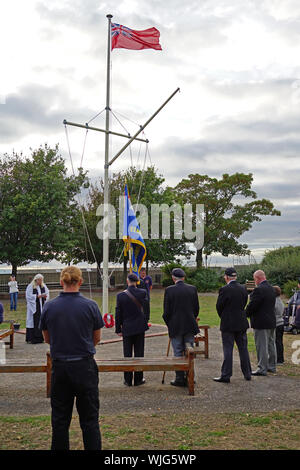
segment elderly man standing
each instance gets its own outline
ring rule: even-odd
[[[175,268],[172,272],[173,285],[166,288],[164,298],[164,309],[163,318],[167,326],[175,357],[179,357],[183,355],[186,348],[186,342],[192,346],[194,343],[194,337],[199,331],[198,325],[196,319],[199,313],[199,303],[197,290],[195,286],[184,283],[185,273],[181,268]],[[178,386],[186,386],[187,382],[183,371],[176,371],[176,376],[175,380],[171,382],[171,385]]]
[[[232,375],[233,353],[234,342],[236,342],[239,353],[241,367],[245,380],[251,380],[251,367],[247,345],[247,330],[249,326],[245,311],[245,307],[247,303],[248,297],[246,289],[237,282],[237,274],[235,268],[226,268],[224,276],[226,285],[219,290],[219,294],[216,306],[217,312],[221,319],[220,326],[223,347],[224,359],[221,371],[221,376],[213,379],[215,381],[229,383]]]
[[[275,336],[276,328],[275,305],[276,295],[273,287],[267,281],[264,271],[258,270],[253,275],[256,287],[250,295],[250,301],[246,309],[247,316],[250,316],[251,325],[254,331],[254,336],[257,354],[258,365],[256,371],[252,372],[252,375],[257,376],[266,376],[268,371],[275,373],[276,371],[276,361],[277,363]]]

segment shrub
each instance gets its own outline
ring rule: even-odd
[[[284,295],[288,298],[290,298],[294,293],[295,289],[298,290],[298,281],[290,280],[291,281],[287,281],[283,286],[283,288],[282,290]]]
[[[215,291],[219,289],[224,284],[221,279],[221,274],[222,274],[220,269],[208,268],[202,268],[197,269],[191,272],[186,281],[191,284],[196,286],[199,292],[206,292]]]
[[[289,246],[267,252],[264,257],[261,264],[262,269],[265,271],[268,280],[274,285],[278,285],[282,287],[289,281],[295,281],[299,277],[300,273],[300,247]]]

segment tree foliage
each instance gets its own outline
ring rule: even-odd
[[[33,151],[31,157],[24,157],[15,153],[11,155],[5,154],[0,160],[0,234],[0,261],[12,265],[14,273],[18,266],[22,266],[33,260],[46,261],[59,257],[78,241],[74,239],[74,222],[78,217],[78,206],[75,197],[86,179],[84,174],[80,169],[78,177],[66,176],[66,169],[64,161],[59,154],[58,146],[51,148],[46,145]]]
[[[239,238],[247,231],[251,228],[254,222],[261,221],[264,215],[279,216],[280,212],[274,208],[273,203],[266,199],[262,199],[258,200],[256,194],[251,188],[253,180],[252,174],[236,173],[232,175],[226,174],[220,179],[210,177],[206,175],[192,174],[186,179],[184,179],[174,188],[174,192],[178,197],[182,204],[204,204],[205,221],[204,236],[204,244],[203,248],[197,250],[197,266],[200,267],[203,263],[203,253],[209,255],[217,252],[225,256],[232,254],[243,256],[250,253],[247,245],[239,242]],[[252,201],[244,203],[244,199],[252,199]]]

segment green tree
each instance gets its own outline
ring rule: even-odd
[[[59,154],[58,146],[51,148],[46,145],[32,152],[31,158],[16,154],[11,155],[5,154],[0,160],[0,231],[1,235],[0,244],[0,262],[12,264],[12,272],[16,274],[18,266],[22,266],[33,260],[46,261],[61,257],[63,253],[68,252],[77,241],[74,237],[74,220],[78,219],[79,213],[75,196],[86,181],[86,177],[80,169],[78,177],[68,176],[64,161]]]
[[[200,204],[204,204],[205,223],[204,234],[204,244],[202,248],[197,250],[196,260],[198,268],[203,265],[203,254],[209,255],[214,252],[218,252],[225,256],[232,254],[239,255],[245,255],[250,253],[247,245],[243,244],[238,241],[241,236],[252,227],[253,223],[262,220],[262,216],[277,216],[281,215],[279,211],[275,209],[272,202],[266,199],[262,199],[258,200],[256,194],[251,188],[253,180],[252,174],[235,173],[234,175],[225,174],[219,179],[210,177],[206,175],[194,174],[189,175],[188,179],[184,179],[174,188],[174,192],[178,197],[182,204],[188,203],[193,205]],[[242,204],[244,198],[254,200]]]
[[[124,264],[124,272],[126,272],[128,259],[122,256],[123,246],[123,242],[119,237],[119,198],[123,196],[126,182],[129,189],[131,201],[133,205],[137,203],[142,204],[148,209],[150,215],[151,204],[164,204],[171,205],[174,201],[174,196],[170,188],[165,189],[163,186],[164,178],[157,174],[155,167],[149,167],[143,171],[131,166],[128,170],[112,174],[109,181],[110,193],[110,204],[116,209],[116,222],[117,230],[115,239],[110,239],[110,243],[109,258],[111,262],[115,262],[120,259]],[[90,263],[95,261],[94,254],[95,254],[98,265],[102,264],[103,254],[103,241],[97,237],[96,228],[100,218],[96,213],[97,209],[104,201],[104,183],[102,178],[95,184],[90,186],[88,201],[84,210],[89,236],[94,252],[93,254],[89,245],[87,252],[87,258]],[[172,231],[170,239],[151,239],[151,219],[149,215],[148,222],[148,234],[149,238],[145,240],[147,251],[146,265],[150,262],[154,264],[158,264],[175,261],[181,255],[189,257],[191,253],[183,240],[174,239],[174,235]],[[82,244],[79,248],[82,259],[86,259],[84,246]]]

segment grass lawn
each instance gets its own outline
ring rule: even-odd
[[[100,425],[104,450],[199,450],[203,449],[234,450],[248,449],[253,450],[283,450],[288,449],[299,450],[299,427],[300,411],[289,411],[283,412],[276,411],[268,413],[228,413],[193,415],[187,413],[183,414],[128,414],[105,416],[100,416]],[[49,416],[18,417],[0,417],[0,450],[49,449],[51,444],[51,424]],[[70,446],[72,450],[79,450],[83,448],[80,428],[78,418],[74,416],[70,428]]]

